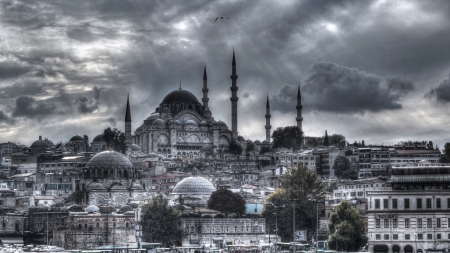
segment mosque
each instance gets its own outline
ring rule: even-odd
[[[209,108],[209,104],[206,66],[203,74],[202,103],[200,103],[196,96],[190,92],[181,88],[173,91],[166,95],[154,112],[147,118],[143,122],[136,130],[129,145],[133,143],[137,144],[140,148],[141,152],[147,154],[152,152],[170,156],[188,156],[192,157],[198,155],[202,147],[209,146],[214,151],[221,149],[227,149],[229,144],[233,140],[237,141],[241,146],[245,147],[246,140],[241,136],[238,135],[238,98],[237,93],[238,89],[237,82],[238,76],[236,72],[236,58],[233,50],[231,81],[232,79],[230,102],[231,100],[231,109],[232,121],[230,130],[225,122],[215,120]],[[270,111],[269,99],[267,96],[266,109],[266,123],[265,127],[266,131],[266,138],[261,143],[258,139],[254,142],[255,146],[260,147],[265,145],[270,146],[270,133],[271,129],[270,120],[271,116]],[[298,128],[302,129],[302,109],[300,91],[299,86],[297,100],[297,115],[296,119]],[[127,116],[125,122],[129,122],[131,128],[131,117],[129,117],[129,105],[127,105]],[[131,137],[131,131],[127,134]]]

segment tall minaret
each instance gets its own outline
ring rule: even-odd
[[[302,107],[301,101],[300,84],[298,87],[297,103],[296,107],[297,111],[297,118],[296,116],[297,125],[300,131],[302,131],[302,123],[303,119],[302,115],[302,111],[303,105]]]
[[[131,152],[131,147],[132,143],[131,136],[131,117],[129,99],[129,93],[127,97],[127,102],[125,120],[125,154],[129,159]]]
[[[203,90],[202,88],[203,95],[202,102],[203,100],[203,105],[204,109],[208,108],[208,100],[209,102],[208,93],[209,89],[207,87],[207,81],[206,64],[204,68],[203,85]]]
[[[236,81],[238,77],[238,75],[236,75],[236,65],[234,49],[233,49],[232,70],[232,75],[230,76],[232,80],[232,85],[230,88],[231,92],[232,90],[232,95],[230,98],[231,102],[232,114],[232,137],[233,141],[238,139],[237,108],[237,103],[239,98],[237,96],[237,92],[238,88],[236,85]]]
[[[266,141],[267,139],[270,143],[270,133],[271,129],[270,120],[271,117],[270,110],[269,98],[267,94],[266,111],[266,116],[265,114],[266,122],[265,128],[266,130]]]

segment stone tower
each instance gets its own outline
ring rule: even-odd
[[[125,118],[125,154],[129,159],[131,152],[131,147],[132,143],[131,134],[131,117],[129,99],[129,93],[127,97],[127,102]]]
[[[297,112],[297,118],[296,116],[297,125],[300,131],[302,131],[302,123],[303,119],[302,114],[302,109],[303,107],[301,103],[301,99],[300,86],[298,86],[297,104],[296,106]]]
[[[202,100],[204,109],[207,109],[208,107],[209,98],[208,97],[208,93],[209,89],[207,87],[207,80],[206,65],[204,68],[203,85],[202,93],[203,91],[203,96]]]
[[[231,92],[232,90],[232,95],[230,98],[231,102],[232,114],[232,139],[236,141],[237,141],[238,137],[238,131],[237,112],[237,103],[239,98],[237,96],[237,92],[238,88],[236,84],[236,79],[237,81],[238,76],[236,73],[236,67],[235,54],[233,49],[232,69],[231,79],[232,81],[232,85],[230,88]]]
[[[266,111],[266,116],[265,114],[266,122],[265,128],[266,130],[266,140],[270,142],[270,135],[271,129],[270,120],[271,116],[270,111],[270,107],[268,95],[267,94]]]

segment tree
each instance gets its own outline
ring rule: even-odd
[[[365,144],[364,140],[362,140],[362,141],[362,145],[364,148]]]
[[[329,146],[330,144],[329,138],[327,132],[327,130],[325,130],[325,135],[323,145],[325,146]]]
[[[212,193],[208,201],[208,208],[219,211],[223,213],[228,213],[245,214],[246,210],[245,204],[246,203],[242,196],[237,193],[234,193],[227,189],[220,189]]]
[[[259,154],[263,154],[273,152],[273,149],[269,146],[263,146],[260,150]]]
[[[339,155],[335,158],[333,169],[334,167],[335,176],[339,178],[346,179],[356,179],[358,176],[358,172],[352,168],[350,161],[347,157]]]
[[[273,142],[273,148],[277,149],[278,148],[291,148],[295,150],[300,149],[303,142],[303,132],[296,126],[289,126],[285,127],[280,127],[275,130],[272,134]]]
[[[337,205],[335,212],[331,214],[328,224],[329,237],[328,240],[328,248],[334,250],[351,252],[352,251],[360,251],[362,247],[366,244],[368,239],[365,233],[365,228],[366,222],[362,219],[360,215],[359,210],[352,206],[349,201],[343,201],[338,207]]]
[[[329,144],[333,146],[340,147],[342,148],[345,147],[346,141],[345,136],[344,136],[340,134],[334,134],[330,136],[329,137]]]
[[[246,156],[249,156],[251,152],[253,152],[255,150],[255,146],[253,142],[249,140],[250,141],[247,141],[245,150]]]
[[[120,131],[116,128],[112,129],[109,126],[106,130],[105,128],[103,132],[103,137],[106,143],[107,143],[108,149],[111,149],[118,152],[125,153],[125,141],[126,139],[125,134]]]
[[[443,154],[441,156],[439,162],[444,163],[450,163],[450,143],[448,142],[444,145],[444,149],[442,151]]]
[[[266,219],[266,223],[275,225],[276,215],[278,218],[278,235],[285,241],[292,241],[292,215],[293,199],[296,199],[295,204],[295,217],[296,229],[308,229],[315,232],[316,224],[316,200],[320,202],[323,201],[325,193],[323,183],[317,175],[302,164],[295,168],[290,168],[285,174],[280,177],[281,187],[267,197],[262,214]],[[283,206],[285,208],[276,208]],[[319,211],[321,211],[322,206]]]
[[[242,153],[242,146],[237,142],[233,140],[232,140],[229,145],[229,150],[230,154],[237,155],[241,155]]]
[[[143,239],[148,242],[155,242],[162,243],[166,247],[170,247],[175,241],[179,246],[182,236],[184,236],[184,232],[181,227],[180,212],[176,209],[168,205],[168,200],[163,195],[159,194],[147,203],[142,205],[141,216],[141,220],[138,224],[142,226]]]

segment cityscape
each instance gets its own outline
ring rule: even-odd
[[[448,132],[447,104],[450,100],[449,1],[391,1],[214,1],[167,2],[123,1],[73,2],[7,0],[0,3],[0,182],[0,252],[158,253],[331,252],[420,253],[449,252],[450,246],[450,139],[446,139]]]

